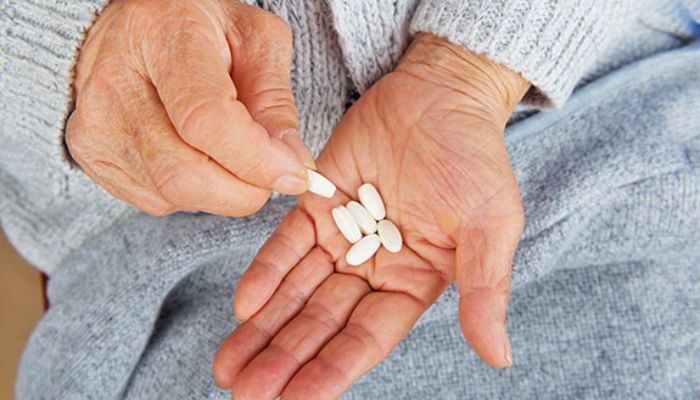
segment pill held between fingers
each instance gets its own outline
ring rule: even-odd
[[[358,196],[363,206],[365,207],[375,220],[379,221],[385,218],[386,214],[384,203],[380,195],[374,186],[369,183],[364,183],[358,190]]]
[[[350,248],[346,255],[346,260],[349,265],[354,266],[358,266],[371,258],[376,253],[380,246],[380,240],[377,234],[371,234],[364,237]]]
[[[377,228],[377,223],[367,209],[359,203],[355,201],[350,201],[346,206],[358,225],[360,229],[363,234],[371,234],[376,232]]]
[[[341,205],[341,206],[332,209],[331,213],[336,225],[343,236],[351,243],[357,243],[362,237],[360,229],[355,220],[347,208]]]
[[[309,181],[309,191],[318,195],[328,198],[332,198],[336,190],[335,186],[332,182],[322,175],[317,172],[307,168],[307,172]]]
[[[380,239],[381,243],[388,252],[396,253],[400,251],[402,247],[402,237],[400,232],[396,225],[392,222],[388,220],[381,220],[377,225],[378,235]]]

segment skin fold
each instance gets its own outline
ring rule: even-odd
[[[467,342],[484,361],[497,369],[512,365],[510,343],[505,328],[512,259],[525,223],[521,202],[504,143],[503,130],[514,107],[530,86],[515,72],[441,39],[423,33],[416,38],[395,70],[381,78],[347,111],[317,161],[318,170],[339,187],[332,200],[304,193],[254,259],[235,290],[234,307],[236,318],[243,322],[222,344],[212,366],[218,386],[232,389],[234,399],[324,399],[337,398],[357,380],[382,361],[454,280],[459,292],[459,321]],[[387,218],[395,222],[403,234],[405,246],[395,255],[381,248],[375,257],[359,267],[348,266],[343,258],[350,246],[335,227],[330,210],[356,197],[357,189],[364,182],[373,182],[386,202]]]

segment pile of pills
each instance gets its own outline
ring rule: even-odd
[[[336,225],[343,236],[353,245],[346,254],[346,261],[353,266],[358,266],[371,258],[378,250],[381,244],[387,251],[394,253],[399,252],[402,247],[402,237],[400,231],[394,223],[386,219],[386,212],[384,202],[375,187],[369,183],[364,183],[358,190],[359,202],[353,200],[344,205],[332,209],[331,214]],[[309,170],[310,191],[324,197],[331,198],[334,194],[336,189],[334,184],[328,179],[314,171]]]

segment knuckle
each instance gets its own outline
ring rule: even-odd
[[[265,13],[263,21],[264,21],[267,27],[269,32],[281,38],[289,39],[291,41],[292,36],[292,32],[291,28],[287,22],[283,19],[275,14],[269,13]]]
[[[167,46],[168,55],[172,58],[180,57],[191,53],[192,48],[198,45],[204,37],[202,32],[200,22],[190,19],[186,16],[172,17],[169,23],[162,34],[168,36]],[[179,64],[188,60],[178,60]]]
[[[66,145],[73,158],[78,160],[84,152],[84,147],[85,143],[83,126],[79,120],[79,115],[77,109],[69,119],[66,128],[65,139]]]
[[[166,7],[172,7],[174,2],[165,2],[157,0],[131,0],[123,4],[122,25],[125,31],[132,33],[138,32],[140,37],[151,39],[155,35],[159,35],[170,19],[166,12]]]
[[[306,294],[300,289],[289,279],[285,278],[281,283],[278,288],[278,293],[287,299],[289,303],[297,305],[302,305],[306,302],[307,298]]]
[[[100,58],[96,60],[92,66],[86,85],[85,89],[87,93],[89,87],[96,89],[94,95],[98,96],[102,93],[99,89],[104,90],[113,88],[117,82],[126,81],[128,68],[124,68],[124,65],[117,62],[109,55],[100,55]]]
[[[162,204],[157,205],[144,207],[138,207],[143,211],[154,217],[162,217],[167,216],[177,211],[177,209],[173,206]]]
[[[199,2],[148,0],[131,0],[127,8],[125,25],[131,34],[131,44],[144,59],[145,64],[151,67],[148,71],[165,76],[182,70],[172,68],[173,60],[178,65],[187,60],[187,55],[206,35],[207,24],[216,20],[207,20],[210,4],[194,4]],[[151,45],[143,45],[144,42]]]
[[[114,148],[104,145],[112,140],[117,132],[111,122],[119,112],[109,107],[112,100],[112,94],[109,87],[102,84],[98,78],[91,77],[78,97],[78,105],[67,121],[65,135],[65,143],[72,158],[81,165],[86,162],[95,159],[98,153],[114,153]]]
[[[250,113],[281,114],[285,116],[288,114],[292,114],[296,117],[296,105],[289,89],[281,87],[269,87],[261,90],[251,97]]]
[[[250,196],[247,200],[246,204],[242,210],[241,216],[245,216],[254,214],[261,210],[267,202],[271,192],[262,190],[257,193]]]
[[[185,204],[184,196],[188,190],[188,183],[191,179],[191,174],[187,163],[177,162],[177,160],[166,158],[159,158],[153,162],[150,168],[151,177],[156,188],[161,195],[169,202],[175,204]]]
[[[274,52],[273,54],[278,58],[286,63],[291,61],[293,42],[293,35],[290,26],[281,18],[270,13],[271,17],[263,32],[267,35],[268,45]]]
[[[253,149],[251,154],[250,149],[240,148],[233,152],[232,157],[240,160],[245,159],[245,162],[238,163],[233,171],[238,176],[242,179],[248,181],[259,181],[259,177],[268,176],[270,168],[258,150],[260,148]]]
[[[123,9],[126,15],[132,17],[138,18],[149,17],[155,15],[159,15],[155,13],[161,11],[167,4],[171,2],[164,2],[157,0],[131,0],[133,1],[128,1],[123,5]]]
[[[292,39],[292,31],[290,25],[282,18],[272,13],[266,11],[259,10],[248,17],[246,22],[240,24],[239,32],[242,34],[242,39],[260,41],[259,44],[269,47],[273,47],[279,50],[289,50],[291,53]]]
[[[91,139],[90,131],[83,119],[80,112],[76,110],[69,120],[66,128],[65,139],[65,143],[71,158],[85,169],[95,159],[98,152],[97,144]]]
[[[153,5],[154,1],[150,0],[136,1],[132,0],[130,1],[122,2],[123,11],[128,14],[135,14],[137,15],[141,13],[146,10]]]
[[[213,139],[211,133],[204,129],[204,125],[213,115],[217,115],[216,111],[226,100],[205,93],[194,94],[192,90],[186,90],[180,98],[173,105],[175,117],[176,128],[184,140],[196,147],[207,148]],[[199,99],[193,102],[191,99]]]

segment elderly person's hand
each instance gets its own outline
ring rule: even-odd
[[[162,215],[179,210],[195,210],[233,216],[247,215],[256,211],[266,202],[272,189],[287,194],[300,194],[308,188],[307,167],[314,167],[313,158],[297,132],[297,113],[290,84],[291,33],[285,22],[270,13],[230,0],[117,0],[107,7],[89,33],[80,56],[75,86],[76,108],[68,123],[66,141],[71,155],[89,176],[114,195],[151,214]]]
[[[237,286],[234,303],[236,318],[245,321],[222,345],[214,361],[214,375],[219,386],[232,389],[236,399],[272,399],[280,393],[283,399],[330,399],[341,395],[351,384],[389,355],[425,310],[455,281],[459,292],[459,317],[464,335],[476,353],[492,367],[511,366],[511,351],[505,325],[512,259],[523,228],[523,209],[504,143],[503,130],[514,106],[530,86],[518,74],[430,35],[418,37],[395,71],[383,77],[353,106],[339,124],[317,162],[320,171],[340,187],[332,200],[305,193],[260,251]],[[355,197],[358,187],[366,181],[375,184],[386,203],[387,218],[397,223],[404,236],[404,248],[397,254],[380,249],[374,258],[358,267],[349,266],[343,257],[351,245],[341,236],[332,219],[330,209]]]

